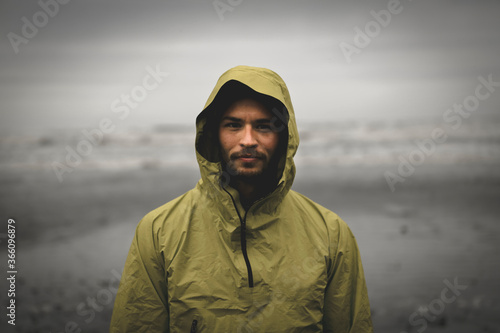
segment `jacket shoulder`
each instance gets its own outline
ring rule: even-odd
[[[325,222],[330,224],[334,223],[340,223],[345,224],[345,222],[335,213],[329,209],[319,204],[302,194],[293,190],[290,190],[287,196],[288,199],[291,200],[292,204],[296,205],[297,207],[305,209],[309,214],[313,215],[317,215],[321,217]]]
[[[308,221],[320,228],[325,229],[331,242],[338,244],[339,240],[346,237],[350,238],[354,238],[348,224],[338,215],[329,209],[319,204],[302,194],[292,190],[290,190],[287,196],[290,203],[294,209],[298,209],[301,213],[309,216]]]
[[[192,210],[193,206],[196,201],[199,194],[197,189],[194,188],[172,200],[154,209],[145,215],[138,225],[138,230],[147,228],[150,231],[157,231],[165,227],[167,223],[173,223],[178,222],[182,219],[176,218],[185,215],[185,213]]]

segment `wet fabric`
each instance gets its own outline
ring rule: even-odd
[[[116,299],[110,327],[110,332],[315,332],[356,333],[373,332],[366,286],[359,251],[354,237],[345,222],[334,213],[291,189],[295,174],[294,156],[300,143],[293,108],[286,85],[276,73],[267,69],[243,66],[237,66],[222,75],[197,120],[196,151],[201,177],[195,188],[147,214],[139,223],[128,255]],[[285,121],[285,152],[280,161],[274,190],[258,200],[246,212],[240,202],[238,192],[227,183],[231,175],[224,171],[210,123],[216,119],[225,99],[231,96],[234,86],[245,87],[268,104],[277,120]]]

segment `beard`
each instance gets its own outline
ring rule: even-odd
[[[265,154],[258,152],[253,149],[245,149],[239,152],[235,153],[228,156],[224,159],[224,170],[231,176],[237,177],[243,180],[247,179],[250,181],[255,180],[263,176],[266,172],[268,168],[269,164],[268,158]],[[243,157],[250,157],[256,159],[253,161],[245,161],[239,158]]]
[[[249,163],[243,162],[239,162],[239,168],[236,164],[236,161],[230,160],[225,166],[226,172],[231,176],[236,178],[241,181],[248,182],[254,182],[261,178],[266,174],[267,169],[266,165],[259,169],[253,168],[254,163],[250,162]]]
[[[239,182],[257,185],[263,190],[271,188],[276,185],[277,179],[276,180],[277,168],[277,158],[271,158],[271,160],[267,160],[267,156],[257,153],[252,155],[257,157],[259,161],[253,162],[243,162],[238,158],[241,154],[236,153],[228,157],[228,162],[224,161],[222,164],[224,177],[225,182],[233,187]],[[257,164],[260,167],[256,167]]]

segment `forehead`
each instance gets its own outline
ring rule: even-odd
[[[260,102],[252,99],[242,99],[232,103],[224,113],[222,119],[226,117],[242,118],[260,118],[271,119],[272,115],[270,111]]]

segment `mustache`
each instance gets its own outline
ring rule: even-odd
[[[247,150],[242,150],[242,151],[231,154],[230,157],[231,160],[241,158],[253,158],[264,159],[266,158],[265,154],[258,152],[254,150],[250,150],[246,149]]]

